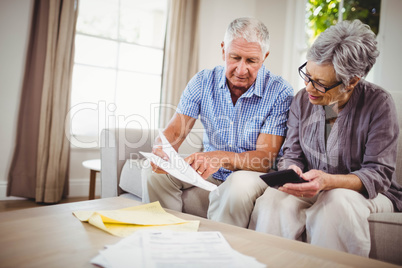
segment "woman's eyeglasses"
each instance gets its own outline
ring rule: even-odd
[[[308,83],[311,82],[314,88],[319,91],[323,93],[325,93],[331,89],[332,89],[342,84],[342,81],[340,81],[335,84],[331,86],[327,87],[318,82],[311,79],[309,75],[306,74],[303,70],[304,66],[305,67],[307,63],[306,61],[303,65],[298,68],[299,74],[304,81]]]

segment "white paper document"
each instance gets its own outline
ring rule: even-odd
[[[158,231],[140,231],[101,251],[99,255],[90,261],[92,263],[106,268],[119,267],[147,267],[151,268],[191,267],[217,267],[221,268],[226,267],[241,267],[256,268],[265,267],[265,265],[257,261],[255,258],[244,255],[232,249],[220,232],[184,232]]]
[[[182,181],[189,183],[193,185],[204,189],[210,191],[217,189],[216,185],[205,180],[177,153],[160,130],[159,131],[159,135],[162,141],[162,148],[164,152],[168,155],[169,159],[165,160],[159,157],[152,153],[139,152],[144,156],[158,166],[176,178]]]

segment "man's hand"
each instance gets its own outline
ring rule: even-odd
[[[294,170],[298,175],[308,182],[304,183],[288,183],[279,188],[279,190],[298,197],[304,197],[309,198],[313,197],[319,193],[319,192],[325,188],[325,182],[329,174],[322,171],[314,169],[302,174],[302,170],[298,167],[292,164],[289,168]]]
[[[207,179],[209,176],[218,171],[221,166],[221,158],[220,158],[218,153],[216,152],[203,152],[201,153],[195,153],[185,158],[185,160],[202,178]]]
[[[171,144],[174,150],[178,151],[179,147],[186,138],[188,134],[194,125],[196,119],[189,116],[183,115],[184,114],[175,113],[168,125],[163,132],[163,133],[166,138]],[[155,140],[154,145],[152,149],[152,153],[158,156],[167,161],[169,160],[169,156],[162,150],[162,142],[159,136]],[[160,174],[168,174],[164,170],[152,163],[151,163],[153,171]]]
[[[163,151],[162,146],[163,145],[154,145],[152,149],[152,153],[160,157],[166,161],[170,160],[169,159],[168,155]],[[152,169],[155,173],[162,174],[166,174],[168,173],[156,165],[152,162],[150,162],[152,167]]]

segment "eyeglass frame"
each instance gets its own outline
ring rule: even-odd
[[[310,78],[306,73],[301,70],[306,66],[307,62],[306,62],[298,68],[298,71],[300,76],[305,82],[309,83],[311,82],[314,88],[320,92],[325,93],[330,90],[342,84],[344,82],[340,81],[335,84],[331,86],[327,87],[320,83]],[[320,90],[317,88],[316,88],[315,84],[317,84],[325,89],[325,91]],[[309,80],[307,81],[305,80],[303,76],[303,75]]]

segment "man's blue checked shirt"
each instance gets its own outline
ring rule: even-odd
[[[256,144],[259,133],[263,133],[282,136],[286,136],[288,111],[293,97],[293,90],[289,83],[282,78],[271,73],[264,65],[260,68],[255,82],[237,101],[234,106],[226,80],[224,66],[218,66],[211,70],[202,70],[190,80],[181,97],[177,112],[195,118],[199,117],[206,131],[203,140],[204,152],[220,150],[238,153],[256,150]],[[222,168],[212,176],[220,180],[224,180],[233,172]]]

